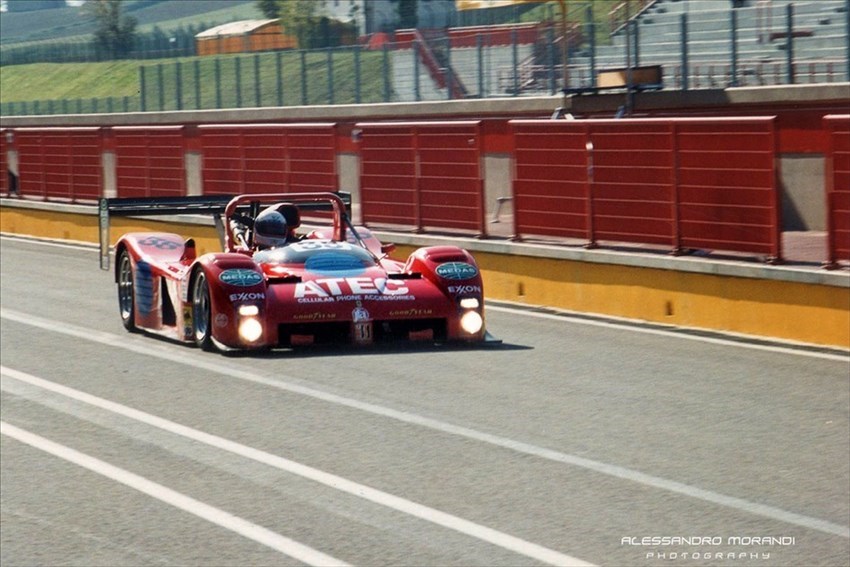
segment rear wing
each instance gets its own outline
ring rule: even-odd
[[[156,216],[182,214],[212,215],[223,249],[225,240],[225,226],[222,218],[229,203],[240,196],[230,195],[213,195],[211,196],[132,198],[100,198],[98,208],[99,228],[100,268],[108,271],[110,264],[109,254],[110,244],[110,216],[129,217]],[[254,217],[260,212],[260,201],[249,201],[237,208],[241,212],[245,212]],[[330,210],[329,204],[308,202],[298,205],[300,210]],[[350,218],[351,210],[351,194],[347,192],[335,192],[345,205],[346,213]],[[283,193],[279,195],[281,201],[297,201],[298,194],[287,194]]]

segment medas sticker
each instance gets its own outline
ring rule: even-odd
[[[439,265],[436,269],[436,273],[443,278],[451,280],[464,280],[471,279],[478,275],[478,271],[476,267],[470,264],[462,262],[450,262]]]
[[[257,285],[263,281],[263,276],[255,271],[247,269],[229,269],[222,272],[219,276],[220,281],[229,285],[243,287],[247,287]]]

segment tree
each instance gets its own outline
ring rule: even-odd
[[[276,19],[280,17],[280,5],[278,0],[256,0],[256,7],[267,19]]]
[[[300,48],[308,48],[313,46],[314,41],[319,39],[318,27],[320,26],[320,19],[319,14],[324,14],[325,0],[278,0],[280,21],[285,33],[296,37]]]
[[[94,34],[96,44],[114,57],[120,57],[130,52],[134,46],[137,22],[135,18],[122,14],[122,0],[90,0],[83,6],[95,21],[96,28]]]
[[[64,0],[6,0],[5,4],[8,12],[21,12],[41,10],[63,8],[67,6]]]

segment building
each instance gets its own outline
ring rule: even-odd
[[[290,49],[297,48],[298,44],[296,38],[284,34],[278,19],[246,20],[228,23],[205,30],[195,36],[197,55],[206,55]]]
[[[393,30],[399,27],[398,5],[390,0],[325,0],[321,13],[330,19],[342,21],[353,21],[357,24],[358,34],[362,36],[377,32]],[[417,5],[417,15],[418,27],[427,28],[442,28],[454,25],[457,13],[454,0],[418,0]]]

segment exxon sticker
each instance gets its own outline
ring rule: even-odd
[[[470,264],[462,262],[450,262],[439,265],[436,269],[436,273],[443,278],[451,280],[465,280],[473,278],[478,275],[478,271],[476,267]]]
[[[222,272],[219,276],[220,281],[229,285],[241,287],[247,287],[257,285],[263,281],[263,277],[261,274],[249,269],[229,269]]]

